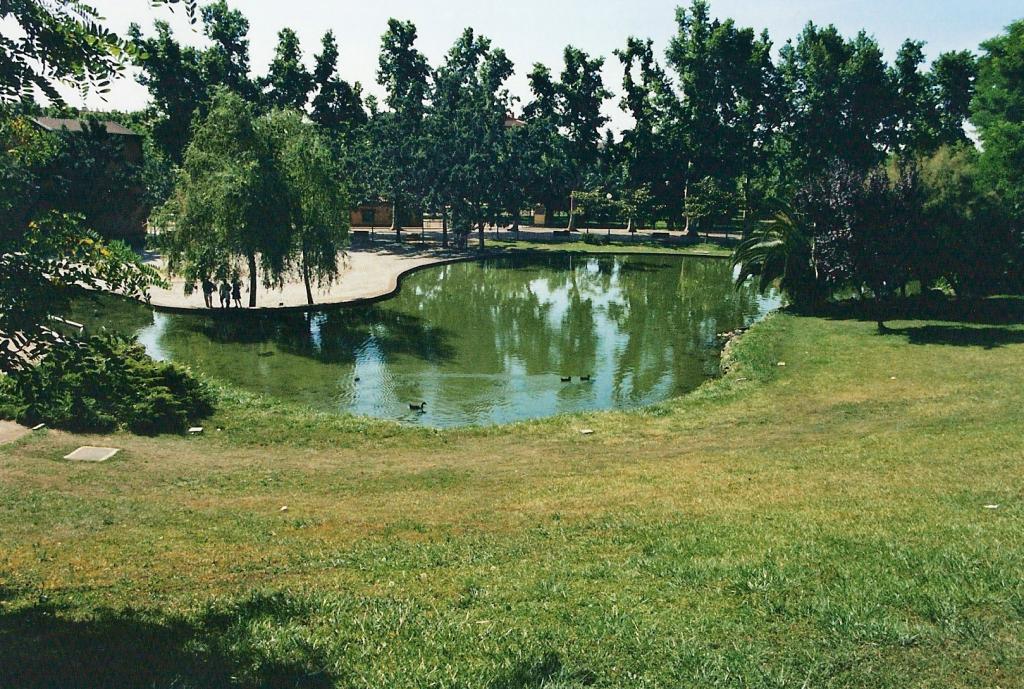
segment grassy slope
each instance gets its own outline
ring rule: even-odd
[[[1024,330],[1012,327],[976,327],[897,321],[898,333],[877,336],[873,324],[779,315],[753,330],[736,349],[732,374],[692,395],[646,412],[567,417],[504,428],[439,433],[312,414],[252,398],[236,398],[208,427],[223,426],[202,438],[85,438],[50,432],[0,450],[0,686],[151,686],[262,686],[445,687],[710,686],[749,687],[1021,687],[1024,658],[1024,446],[1020,403],[1024,374]],[[53,460],[85,441],[125,448],[116,461],[91,467]]]

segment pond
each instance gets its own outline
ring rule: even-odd
[[[543,254],[511,256],[435,267],[408,276],[396,297],[370,305],[331,308],[322,311],[221,315],[183,315],[152,311],[143,305],[110,298],[91,299],[77,307],[73,316],[94,331],[101,326],[138,337],[153,357],[177,361],[237,387],[318,408],[439,427],[502,423],[576,411],[630,408],[650,404],[688,392],[719,373],[720,354],[715,334],[748,325],[779,305],[777,296],[760,297],[750,289],[735,289],[729,260],[647,255],[587,256]],[[409,403],[427,402],[423,413],[410,410]]]

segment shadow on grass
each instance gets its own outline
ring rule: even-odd
[[[68,689],[101,687],[199,689],[229,687],[280,689],[299,687],[317,689],[333,686],[335,680],[312,663],[294,663],[265,657],[231,633],[254,618],[282,613],[274,598],[255,597],[226,613],[206,615],[196,622],[177,620],[156,622],[135,613],[104,611],[86,620],[69,619],[51,605],[40,605],[0,616],[0,686],[24,689]]]
[[[839,320],[877,321],[880,314],[885,321],[900,320],[923,320],[980,325],[1013,325],[1024,324],[1024,297],[1004,296],[975,299],[959,299],[933,293],[929,293],[885,304],[880,307],[870,300],[847,300],[826,305],[812,314]]]
[[[514,667],[506,674],[488,685],[489,689],[533,689],[543,687],[562,687],[569,688],[592,686],[596,681],[596,677],[588,671],[578,672],[570,672],[565,669],[558,654],[550,652],[545,654],[539,659],[532,662],[526,661]]]
[[[919,327],[897,328],[889,328],[884,333],[905,336],[910,344],[925,345],[974,346],[989,349],[1015,344],[1024,344],[1024,331],[990,327],[928,325]]]
[[[878,306],[873,301],[851,300],[830,304],[810,314],[837,320],[854,320],[886,323],[879,335],[906,336],[908,343],[918,345],[944,345],[992,349],[1004,346],[1024,343],[1024,331],[1007,327],[1024,324],[1024,297],[1004,296],[979,299],[957,299],[930,293]],[[934,321],[938,323],[894,328],[891,321]]]

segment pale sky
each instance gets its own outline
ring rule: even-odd
[[[375,80],[379,42],[389,17],[412,20],[419,30],[418,46],[435,66],[463,29],[469,25],[504,49],[518,70],[510,85],[512,92],[525,100],[529,95],[525,76],[534,62],[543,62],[559,73],[563,46],[569,43],[606,58],[605,85],[616,94],[620,90],[622,73],[612,51],[622,46],[629,35],[653,39],[660,57],[675,31],[674,16],[675,0],[519,0],[496,2],[485,0],[378,0],[370,3],[347,0],[229,0],[230,7],[242,10],[250,22],[250,43],[253,71],[264,74],[273,52],[278,30],[287,25],[297,31],[309,66],[326,29],[333,29],[341,45],[340,71],[343,79],[362,82],[366,92],[381,95]],[[712,15],[722,18],[732,17],[741,25],[768,29],[777,47],[798,34],[808,19],[818,24],[834,24],[847,36],[863,29],[875,36],[889,60],[906,37],[927,41],[926,52],[930,59],[945,50],[976,49],[980,42],[1001,32],[1010,22],[1024,17],[1024,2],[1017,0],[711,0]],[[149,34],[154,18],[170,19],[180,40],[203,45],[205,40],[199,27],[190,27],[180,9],[174,14],[150,7],[147,0],[91,0],[113,30],[123,34],[131,21],[139,22]],[[105,104],[94,95],[84,105],[74,93],[68,97],[71,104],[98,109],[140,109],[147,103],[147,91],[127,77],[114,84]],[[606,108],[617,130],[629,122],[618,110],[617,97]]]

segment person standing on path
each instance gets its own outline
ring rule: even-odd
[[[238,277],[236,276],[232,279],[231,292],[231,296],[234,302],[234,308],[241,308],[241,283]]]
[[[202,280],[202,289],[204,297],[204,301],[207,308],[213,308],[212,298],[213,294],[216,290],[216,285],[207,277]]]
[[[221,304],[221,308],[225,309],[230,307],[231,287],[225,278],[222,282],[219,289],[219,295]]]

